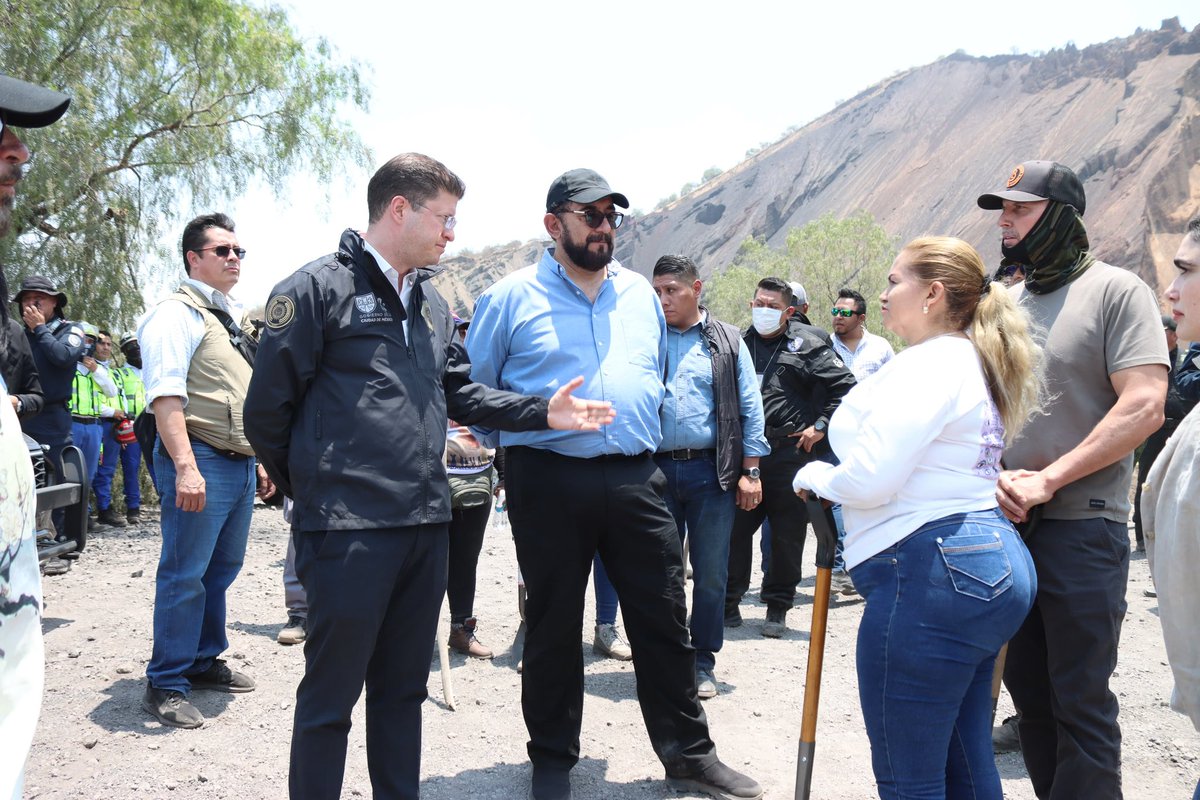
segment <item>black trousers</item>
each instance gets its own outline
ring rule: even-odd
[[[621,600],[626,631],[632,650],[638,698],[651,744],[670,775],[691,774],[716,762],[716,752],[696,693],[695,656],[685,624],[686,616],[682,551],[675,525],[662,497],[667,481],[649,455],[579,459],[529,447],[510,447],[506,453],[506,494],[518,558],[528,591],[522,694],[522,707],[530,738],[528,750],[534,769],[569,770],[579,760],[584,681],[581,642],[585,592],[593,557],[598,551]]]
[[[476,506],[452,509],[452,518],[449,524],[449,549],[447,593],[451,622],[461,624],[472,615],[476,588],[477,567],[491,512],[491,505],[486,503]]]
[[[291,749],[289,790],[292,800],[336,800],[340,797],[352,710],[366,684],[366,746],[373,796],[381,800],[416,800],[419,796],[421,733],[421,706],[424,701],[439,610],[446,583],[447,532],[445,523],[392,529],[295,533],[296,569],[307,594],[309,604],[304,676],[298,688]]]
[[[1017,634],[1010,640],[1004,679],[1020,716],[1019,731],[1023,757],[1038,799],[1073,800],[1080,798],[1121,799],[1120,749],[1121,745],[1117,699],[1108,686],[1116,665],[1121,626],[1127,607],[1125,597],[1129,560],[1127,526],[1100,518],[1073,521],[1042,519],[1027,543],[1037,571],[1038,591],[1033,608]]]
[[[774,448],[772,453],[760,461],[763,501],[752,511],[736,510],[731,536],[728,583],[726,593],[726,609],[735,608],[740,602],[750,586],[753,555],[753,536],[767,518],[771,524],[771,549],[767,573],[764,577],[761,598],[770,610],[788,610],[792,608],[797,585],[802,577],[803,553],[809,519],[806,506],[796,495],[792,487],[792,481],[800,467],[812,460],[811,455],[794,447],[790,441]]]

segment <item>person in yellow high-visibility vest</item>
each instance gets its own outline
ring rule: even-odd
[[[117,527],[138,523],[140,519],[140,503],[139,469],[141,450],[136,440],[124,445],[117,439],[117,428],[126,420],[132,421],[145,406],[145,390],[139,374],[127,366],[118,366],[112,361],[113,341],[110,333],[102,329],[97,332],[96,360],[107,368],[117,390],[116,396],[109,399],[101,410],[102,448],[102,459],[92,483],[98,510],[97,519],[99,523]],[[124,518],[112,507],[112,484],[119,461],[122,469],[126,514]]]
[[[89,485],[99,466],[102,438],[100,425],[101,411],[104,406],[104,397],[114,397],[118,392],[107,369],[95,360],[95,347],[99,334],[98,329],[90,323],[81,322],[80,326],[84,332],[86,348],[76,367],[76,372],[72,380],[72,392],[68,405],[72,418],[72,439],[82,452],[87,473],[85,485]],[[94,526],[93,521],[89,520],[89,530]]]

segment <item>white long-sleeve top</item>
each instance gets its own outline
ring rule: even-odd
[[[844,558],[849,569],[908,536],[926,523],[957,513],[995,508],[995,490],[1003,448],[1004,427],[988,392],[976,349],[968,339],[947,334],[906,349],[843,398],[829,425],[830,443],[841,464],[813,462],[800,469],[793,483],[797,490],[804,488],[842,505],[846,532]]]

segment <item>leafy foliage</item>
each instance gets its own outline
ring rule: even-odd
[[[749,306],[759,279],[770,276],[801,282],[807,290],[812,323],[831,329],[828,311],[836,301],[839,288],[848,287],[861,293],[868,303],[868,329],[887,337],[896,347],[901,343],[879,325],[878,296],[886,286],[886,276],[899,249],[897,242],[865,210],[843,219],[828,214],[788,232],[783,248],[770,248],[763,239],[751,237],[743,241],[733,263],[725,272],[710,279],[704,290],[705,304],[721,319],[745,328],[750,322]]]
[[[348,102],[365,109],[369,95],[355,62],[339,63],[325,41],[302,42],[281,8],[231,0],[10,0],[0,6],[0,61],[9,75],[62,90],[73,98],[68,112],[55,126],[21,132],[33,155],[21,186],[13,224],[17,236],[0,243],[0,259],[6,266],[11,287],[25,274],[43,273],[65,287],[71,298],[71,316],[105,322],[115,330],[129,325],[142,308],[141,286],[147,279],[176,280],[182,266],[178,252],[161,252],[156,243],[180,226],[179,215],[196,206],[218,207],[255,179],[280,192],[286,177],[299,171],[330,179],[346,162],[367,165],[369,152],[341,117],[340,108]]]

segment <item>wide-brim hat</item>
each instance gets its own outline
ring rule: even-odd
[[[23,280],[13,299],[12,303],[19,304],[23,293],[36,291],[57,298],[57,304],[59,308],[65,307],[69,301],[66,293],[58,289],[48,278],[38,275],[30,275]]]
[[[0,73],[0,113],[6,125],[24,128],[37,128],[47,126],[57,121],[65,112],[70,102],[70,97],[62,93],[4,75]]]

